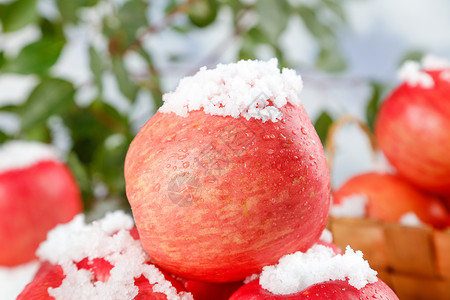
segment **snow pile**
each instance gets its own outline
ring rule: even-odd
[[[435,84],[433,78],[425,71],[431,71],[444,70],[450,68],[450,61],[431,55],[426,55],[420,63],[413,61],[406,61],[398,71],[398,77],[409,85],[412,86],[419,86],[426,89],[432,88]],[[440,79],[447,80],[448,75],[445,71],[440,74]]]
[[[281,295],[297,293],[315,284],[332,280],[348,280],[348,283],[358,289],[364,288],[366,284],[377,282],[377,272],[371,269],[367,261],[363,259],[363,253],[360,251],[353,251],[348,245],[344,255],[336,255],[331,248],[320,245],[315,245],[306,252],[298,252],[284,256],[280,259],[278,265],[268,266],[264,267],[259,280],[260,285],[271,293]]]
[[[143,249],[139,241],[133,239],[129,231],[134,225],[131,217],[119,211],[107,215],[104,219],[85,225],[84,215],[78,215],[69,223],[58,226],[49,233],[46,241],[41,244],[36,253],[41,260],[60,265],[64,271],[65,277],[60,287],[54,288],[49,288],[49,294],[57,300],[70,298],[71,300],[84,299],[133,299],[138,293],[139,289],[135,285],[135,279],[144,275],[153,286],[153,291],[167,295],[167,299],[192,299],[191,293],[178,293],[157,267],[148,263],[150,259]],[[92,273],[87,270],[77,268],[76,263],[87,257],[91,260],[101,257],[112,265],[109,279],[105,282],[97,281],[92,283]]]
[[[321,241],[327,243],[332,243],[333,241],[333,237],[331,231],[329,231],[329,230],[325,228],[322,233],[319,239]]]
[[[334,217],[362,218],[366,216],[366,207],[369,201],[366,195],[362,194],[355,194],[350,196],[343,198],[340,204],[333,204],[330,208],[329,214]]]
[[[163,96],[164,104],[159,111],[165,113],[173,113],[185,117],[192,111],[202,109],[206,113],[213,115],[239,117],[259,119],[264,122],[270,120],[274,122],[282,119],[282,114],[279,109],[288,103],[298,106],[301,102],[298,96],[303,86],[301,77],[291,69],[284,68],[280,71],[277,60],[272,59],[267,62],[248,60],[226,65],[220,63],[215,69],[207,70],[205,66],[193,76],[182,79],[174,92],[168,93]]]
[[[399,222],[402,225],[414,227],[418,227],[422,225],[423,224],[414,212],[410,212],[406,213],[400,217]]]
[[[44,143],[23,141],[11,141],[0,146],[0,173],[6,172],[12,170],[26,168],[43,161],[60,161],[53,147]]]

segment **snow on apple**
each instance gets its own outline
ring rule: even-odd
[[[274,263],[283,255],[301,250],[305,251],[317,241],[326,223],[329,204],[330,181],[324,152],[316,132],[302,105],[298,95],[302,87],[302,79],[291,69],[278,69],[276,59],[268,62],[254,61],[241,61],[235,64],[221,65],[211,71],[203,68],[195,75],[183,79],[175,91],[164,96],[165,103],[140,131],[131,144],[125,161],[125,174],[127,194],[144,248],[159,266],[179,276],[197,280],[224,282],[243,280],[247,276],[261,271],[263,266]]]
[[[132,218],[120,211],[109,214],[103,219],[86,224],[84,220],[84,215],[78,215],[69,223],[58,226],[50,232],[46,241],[41,244],[36,253],[43,264],[34,279],[19,296],[18,299],[52,299],[61,300],[68,299],[72,300],[83,299],[115,299],[119,300],[132,299],[192,299],[192,295],[176,288],[180,288],[174,279],[152,264],[133,231],[134,224]]]
[[[284,299],[365,299],[386,299],[391,300],[398,299],[394,292],[376,276],[377,272],[371,269],[367,261],[363,260],[363,254],[359,251],[353,251],[348,245],[344,254],[336,253],[333,249],[323,245],[315,245],[305,252],[298,252],[284,256],[280,259],[278,264],[264,267],[259,279],[246,284],[233,295],[229,300]]]
[[[375,123],[375,134],[379,145],[391,164],[395,167],[399,175],[425,191],[445,196],[450,194],[450,136],[449,132],[450,124],[450,82],[449,78],[450,62],[434,57],[427,56],[420,64],[416,62],[406,62],[399,72],[400,77],[404,82],[393,91],[382,104]]]
[[[0,247],[0,265],[11,267],[31,261],[35,257],[34,253],[40,242],[44,240],[48,231],[58,224],[70,221],[75,215],[81,212],[82,202],[80,192],[75,180],[66,165],[58,158],[53,149],[48,145],[35,142],[13,141],[6,143],[0,147],[0,245],[9,245]]]

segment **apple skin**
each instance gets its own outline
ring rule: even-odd
[[[232,294],[238,290],[242,285],[243,287],[243,282],[214,283],[206,282],[191,280],[185,280],[183,285],[187,292],[190,292],[195,300],[208,300],[212,299],[217,300],[228,300]]]
[[[245,285],[230,297],[229,300],[262,300],[266,299],[277,300],[321,300],[325,299],[342,300],[365,300],[369,299],[390,300],[397,300],[398,298],[392,290],[382,281],[379,279],[374,283],[368,284],[363,288],[359,290],[349,284],[345,281],[336,280],[315,284],[298,293],[283,295],[276,295],[262,288],[257,279]]]
[[[372,172],[358,175],[353,177],[346,182],[337,190],[333,194],[333,204],[338,205],[342,202],[344,198],[357,194],[364,195],[368,198],[368,203],[366,207],[366,217],[380,220],[386,222],[390,222],[397,223],[403,215],[409,212],[414,212],[421,221],[431,225],[436,228],[444,228],[450,224],[450,216],[443,203],[440,199],[423,193],[414,186],[402,178],[397,175],[376,173]]]
[[[40,243],[46,238],[47,232],[58,224],[67,222],[82,211],[82,201],[79,189],[76,182],[68,168],[62,163],[54,161],[42,161],[27,168],[10,170],[0,174],[0,245],[8,245],[0,248],[0,265],[12,267],[30,261],[35,258],[35,251]]]
[[[383,102],[375,123],[375,133],[379,146],[400,175],[426,191],[443,195],[450,195],[450,86],[450,82],[440,78],[441,71],[430,71],[426,73],[431,75],[436,85],[429,89],[422,88],[418,86],[410,86],[405,83],[401,85]]]
[[[289,104],[281,108],[283,120],[274,123],[270,121],[263,123],[259,120],[208,115],[201,111],[192,111],[186,119],[173,113],[167,114],[157,112],[141,129],[131,144],[125,162],[126,191],[144,248],[158,266],[178,276],[190,279],[213,282],[226,282],[239,281],[252,274],[260,272],[263,266],[276,263],[281,256],[298,251],[305,251],[317,241],[326,224],[330,198],[330,186],[328,169],[323,149],[313,126],[303,107],[295,107]],[[187,187],[174,188],[173,182],[187,180]]]

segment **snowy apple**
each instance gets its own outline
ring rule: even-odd
[[[75,180],[67,166],[60,161],[49,146],[43,144],[19,141],[6,143],[0,149],[0,246],[0,265],[13,266],[27,262],[36,257],[34,253],[38,246],[45,238],[48,231],[58,224],[67,222],[82,210],[82,201],[79,189]]]
[[[17,300],[66,298],[73,299],[132,299],[136,300],[153,299],[170,299],[191,300],[192,297],[175,278],[151,263],[139,242],[139,238],[131,217],[126,215],[122,212],[117,212],[107,215],[105,219],[98,220],[91,224],[84,224],[84,218],[80,215],[71,222],[62,226],[57,227],[49,233],[48,239],[42,243],[37,252],[42,263],[33,280],[29,283],[18,297]]]
[[[254,273],[260,272],[263,266],[274,263],[285,254],[307,249],[317,241],[326,224],[329,205],[329,176],[324,152],[316,132],[297,96],[302,80],[291,70],[280,71],[273,62],[242,61],[236,64],[222,65],[213,70],[202,70],[194,76],[183,79],[174,93],[166,94],[164,106],[143,126],[131,144],[125,162],[125,174],[127,195],[144,248],[156,264],[178,276],[200,281],[223,282],[239,281]]]
[[[336,210],[345,206],[347,201],[357,200],[358,198],[364,201],[364,213],[358,217],[366,217],[380,220],[386,222],[398,222],[406,213],[413,213],[418,217],[420,221],[431,225],[437,228],[442,228],[450,224],[450,216],[442,201],[436,197],[425,194],[412,185],[404,179],[394,174],[384,174],[372,172],[358,175],[351,178],[338,189],[333,192],[333,205],[331,211],[332,216]],[[352,204],[354,208],[356,203]]]
[[[378,279],[375,283],[368,284],[363,288],[359,290],[349,284],[345,281],[339,280],[329,281],[315,284],[300,292],[286,295],[276,295],[262,288],[257,279],[245,285],[232,295],[228,300],[262,300],[266,299],[277,300],[320,300],[324,299],[345,300],[362,300],[366,299],[383,300],[397,300],[398,298],[392,290],[382,281]]]
[[[348,245],[344,253],[338,252],[331,248],[320,244],[316,244],[305,252],[298,252],[282,257],[277,265],[265,266],[259,277],[245,285],[233,294],[230,300],[283,299],[347,299],[379,299],[389,300],[398,299],[392,290],[384,283],[376,277],[377,272],[371,269],[367,261],[363,260],[363,254],[359,251],[353,251]]]
[[[425,62],[423,66],[410,62],[400,71],[405,81],[392,92],[383,103],[376,120],[375,132],[378,143],[388,159],[400,175],[424,190],[443,195],[450,195],[450,69],[450,65],[441,64],[440,68],[435,63],[431,66]]]

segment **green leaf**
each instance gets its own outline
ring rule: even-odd
[[[23,107],[21,115],[22,123],[22,130],[26,132],[32,128],[42,124],[46,125],[46,120],[51,116],[55,114],[63,114],[75,106],[74,97],[75,90],[72,84],[61,79],[50,78],[40,83],[31,93],[29,97],[22,107]]]
[[[4,65],[6,60],[5,59],[4,52],[1,52],[0,50],[0,69],[2,69],[3,65]]]
[[[328,133],[329,128],[333,122],[333,121],[332,117],[325,111],[321,113],[321,114],[316,120],[314,124],[314,126],[322,143],[322,145],[325,145],[325,143]]]
[[[15,59],[7,61],[3,69],[6,72],[10,72],[24,74],[41,74],[47,72],[50,67],[53,66],[58,59],[65,42],[64,40],[45,37],[24,47]]]
[[[256,10],[258,13],[260,19],[259,24],[264,32],[266,33],[270,40],[274,43],[276,42],[281,34],[287,26],[290,14],[289,3],[285,0],[279,0],[275,1],[271,0],[261,0],[256,2]]]
[[[347,20],[345,12],[342,5],[337,2],[339,1],[333,0],[322,0],[322,1],[328,8],[330,10],[343,22],[345,23]]]
[[[10,137],[5,133],[2,131],[0,131],[0,145],[7,141],[11,139],[11,137]]]
[[[366,107],[366,120],[369,127],[372,131],[373,133],[375,121],[379,110],[379,102],[380,104],[381,97],[383,90],[383,85],[379,83],[375,82],[371,82],[372,92],[371,98],[369,100]]]
[[[216,0],[201,0],[203,1],[198,1],[194,3],[194,4],[188,12],[188,16],[192,24],[193,24],[199,27],[205,27],[209,25],[214,22],[217,16],[219,5]]]
[[[93,73],[96,86],[99,88],[99,92],[101,93],[103,88],[102,78],[103,68],[103,63],[102,59],[95,49],[94,47],[90,46],[89,48],[90,68]]]
[[[346,69],[346,63],[341,53],[337,47],[322,48],[319,53],[316,63],[316,66],[321,69],[328,72],[340,72]]]
[[[131,79],[128,72],[125,67],[124,62],[122,58],[115,55],[112,60],[113,66],[113,72],[118,82],[119,88],[123,95],[133,102],[137,96],[138,88],[137,86]]]
[[[317,15],[316,11],[310,8],[303,6],[297,8],[297,11],[303,22],[305,26],[312,35],[316,38],[318,42],[321,47],[328,47],[331,43],[335,42],[335,35],[332,29],[327,25],[319,21],[320,20]]]
[[[127,46],[136,36],[138,29],[148,26],[148,22],[146,14],[148,5],[145,1],[137,0],[130,0],[121,7],[118,12],[118,19],[121,25],[122,30],[124,30],[127,36],[126,41]]]
[[[402,65],[404,62],[409,61],[420,61],[424,55],[424,52],[420,50],[412,50],[414,51],[407,52],[402,58],[399,65]]]
[[[18,0],[7,4],[0,6],[0,19],[2,23],[3,27],[3,32],[12,32],[20,29],[31,23],[32,23],[38,19],[37,4],[37,0]]]
[[[67,164],[71,170],[74,176],[77,181],[82,193],[83,197],[85,201],[92,198],[93,194],[91,181],[87,170],[85,165],[80,161],[76,153],[72,151],[68,155],[67,160]]]
[[[98,3],[98,0],[74,0],[70,1],[66,0],[56,0],[56,4],[59,10],[64,21],[68,22],[77,23],[78,19],[78,13],[80,8],[85,7],[92,6]]]

